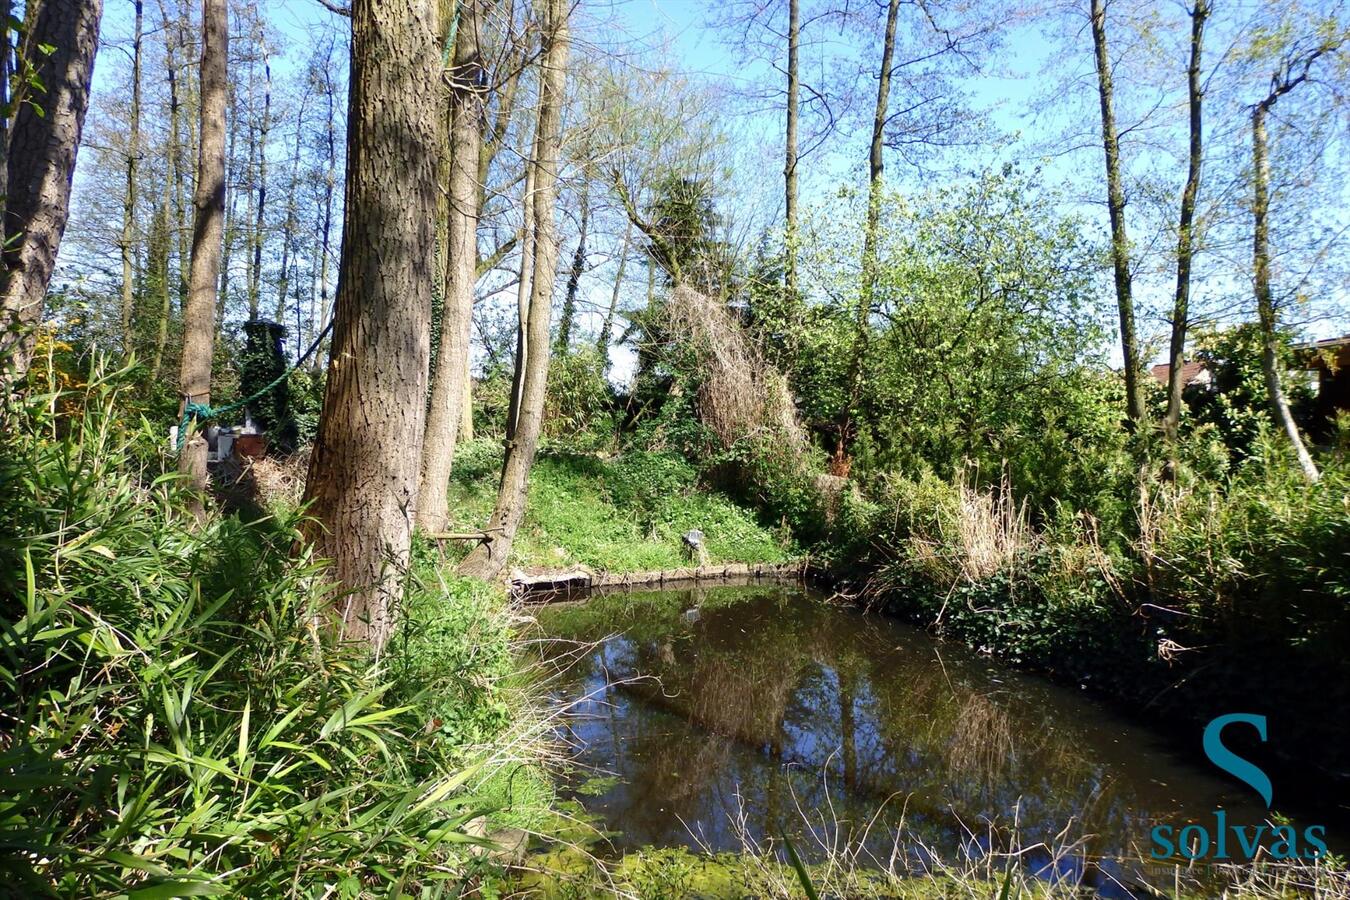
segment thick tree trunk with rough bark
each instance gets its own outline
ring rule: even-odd
[[[10,241],[4,252],[3,294],[0,298],[0,383],[21,378],[27,371],[35,343],[33,329],[41,317],[44,300],[68,217],[71,184],[88,104],[102,7],[101,0],[44,0],[32,24],[29,45],[51,45],[53,52],[34,61],[45,88],[20,107],[9,136],[4,234]],[[40,104],[41,114],[32,105]]]
[[[344,637],[368,642],[378,654],[391,632],[407,566],[418,497],[418,469],[424,433],[436,211],[440,61],[435,0],[356,0],[351,9],[352,30],[346,201],[333,335],[323,410],[304,494],[313,518],[306,531],[319,556],[332,560],[331,574],[342,590],[334,610]]]
[[[523,371],[518,417],[512,438],[508,440],[498,498],[486,532],[489,537],[469,554],[459,568],[462,574],[491,579],[499,575],[507,562],[515,535],[524,514],[528,477],[533,464],[542,425],[549,358],[549,318],[558,257],[558,245],[554,215],[561,141],[561,118],[568,49],[567,0],[540,0],[545,26],[542,41],[539,109],[534,154],[535,185],[530,197],[534,224],[534,265],[527,332],[528,353],[518,354],[517,369]]]
[[[1301,470],[1310,482],[1318,482],[1320,473],[1305,444],[1293,419],[1283,387],[1279,355],[1278,318],[1271,285],[1268,224],[1270,169],[1267,144],[1266,117],[1279,94],[1273,94],[1253,108],[1252,116],[1254,195],[1252,208],[1254,221],[1253,242],[1253,267],[1255,295],[1263,341],[1262,364],[1268,396],[1274,417],[1294,448]]]
[[[1194,214],[1200,185],[1203,156],[1203,125],[1202,114],[1203,92],[1201,69],[1204,30],[1209,11],[1208,0],[1197,0],[1191,12],[1192,28],[1188,74],[1189,135],[1188,173],[1181,201],[1177,253],[1177,272],[1169,353],[1168,402],[1163,424],[1166,437],[1173,443],[1177,440],[1184,383],[1182,375],[1189,310],[1190,283],[1194,248]]]
[[[480,44],[482,25],[492,13],[492,4],[486,0],[461,0],[450,71],[448,173],[446,189],[443,309],[437,365],[433,377],[421,463],[421,493],[416,524],[425,531],[444,532],[448,516],[447,492],[470,373],[470,340],[476,279],[477,231],[482,193],[478,179],[478,165],[483,139],[482,93],[486,78]]]
[[[798,181],[797,172],[799,141],[799,70],[800,14],[799,0],[789,0],[785,156],[785,285],[789,293],[795,295],[797,288],[796,245],[798,238]]]
[[[221,244],[226,196],[225,123],[227,102],[228,12],[226,0],[203,0],[200,75],[200,128],[188,299],[184,314],[184,341],[180,372],[182,402],[209,405],[215,331],[216,292],[221,264]],[[178,469],[187,476],[200,495],[207,486],[207,448],[204,436],[190,423],[193,432],[182,443]],[[196,512],[201,515],[200,499]]]
[[[1114,88],[1106,35],[1105,0],[1091,0],[1090,16],[1098,81],[1102,133],[1107,179],[1112,255],[1124,368],[1127,414],[1132,422],[1140,422],[1144,416],[1140,363],[1134,316],[1131,274],[1129,268],[1129,244],[1125,220],[1125,202],[1120,163],[1119,139],[1114,114]]]

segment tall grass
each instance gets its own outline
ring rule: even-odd
[[[465,786],[483,775],[428,723],[426,696],[374,663],[362,648],[336,644],[321,627],[316,564],[299,543],[294,514],[250,523],[217,516],[199,527],[181,512],[178,478],[167,473],[156,428],[119,419],[122,374],[95,371],[79,391],[30,397],[9,407],[0,452],[0,596],[0,890],[28,896],[390,896],[463,884],[474,862],[465,845],[483,842],[469,825],[484,814]]]

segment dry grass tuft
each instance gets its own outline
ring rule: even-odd
[[[699,416],[726,448],[746,438],[767,437],[798,454],[803,453],[807,445],[806,435],[798,420],[786,379],[762,357],[725,303],[684,286],[675,288],[666,307],[667,327],[697,355],[704,376],[696,400]]]

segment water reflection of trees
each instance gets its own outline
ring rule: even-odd
[[[931,639],[893,624],[834,609],[781,590],[755,591],[653,594],[573,613],[554,634],[591,638],[621,630],[625,633],[592,656],[585,677],[620,683],[614,695],[627,711],[591,735],[597,747],[623,746],[626,788],[606,800],[629,811],[652,809],[645,826],[659,832],[661,819],[703,822],[718,838],[716,820],[742,812],[764,833],[773,833],[777,820],[794,818],[793,804],[809,811],[827,810],[845,829],[861,829],[881,804],[892,801],[891,824],[904,812],[907,827],[939,846],[960,842],[965,826],[984,831],[986,821],[1019,822],[1023,839],[1050,839],[1070,818],[1098,837],[1094,850],[1119,850],[1148,830],[1151,800],[1129,790],[1111,775],[1122,759],[1092,740],[1070,705],[1025,682],[1010,688],[978,657],[940,649]],[[656,680],[623,681],[637,675],[656,675]]]

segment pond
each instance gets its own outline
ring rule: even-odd
[[[729,850],[785,832],[805,857],[820,856],[824,844],[861,848],[880,866],[897,857],[921,865],[931,856],[956,860],[1042,844],[1057,850],[1028,850],[1023,863],[1038,874],[1080,878],[1106,896],[1131,896],[1125,885],[1162,879],[1164,867],[1145,865],[1154,823],[1213,822],[1213,810],[1225,810],[1230,822],[1262,823],[1270,814],[1254,792],[1176,750],[1164,737],[1117,715],[1077,691],[1011,669],[895,620],[828,603],[806,587],[775,585],[614,594],[536,608],[544,655],[560,669],[551,687],[570,708],[562,736],[574,746],[578,766],[571,792],[609,829],[618,850],[650,845]]]

